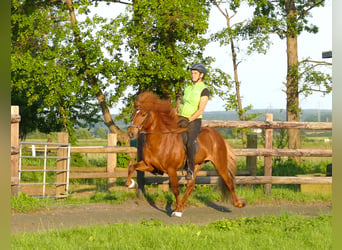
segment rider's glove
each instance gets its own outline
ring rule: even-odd
[[[178,126],[182,128],[184,128],[188,127],[189,123],[190,123],[188,118],[181,116],[179,116],[178,119],[179,119],[178,122]]]

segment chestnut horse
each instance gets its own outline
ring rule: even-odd
[[[172,107],[169,101],[160,99],[151,92],[143,92],[137,98],[134,104],[135,109],[133,113],[132,123],[127,132],[131,138],[136,138],[140,132],[146,135],[146,140],[142,150],[142,160],[128,168],[128,176],[126,182],[126,186],[133,188],[135,184],[132,178],[135,170],[144,171],[149,171],[158,170],[168,174],[172,190],[176,200],[176,208],[171,216],[181,217],[186,202],[195,186],[195,178],[203,163],[210,160],[223,180],[224,189],[222,193],[226,193],[228,187],[234,206],[240,208],[244,206],[244,201],[239,199],[235,193],[234,180],[236,169],[235,159],[230,146],[216,130],[208,127],[202,127],[201,131],[197,139],[198,143],[198,151],[195,157],[195,162],[194,179],[187,182],[186,188],[182,201],[180,197],[178,183],[177,169],[183,168],[186,158],[186,154],[181,135],[181,132],[186,129],[179,128],[177,124],[178,118],[176,110]]]

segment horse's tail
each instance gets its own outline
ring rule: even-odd
[[[235,177],[237,170],[236,161],[236,157],[231,146],[230,145],[226,140],[225,142],[227,154],[227,170],[229,178],[231,179],[235,186]],[[221,176],[219,177],[217,185],[221,193],[221,198],[223,201],[227,201],[231,197],[230,194],[229,190]]]

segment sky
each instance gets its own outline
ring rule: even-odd
[[[286,109],[286,95],[284,92],[287,66],[286,51],[286,40],[281,40],[274,34],[273,44],[266,55],[260,54],[254,54],[242,61],[238,68],[241,85],[242,105],[246,106],[250,104],[257,109],[270,109],[268,108]],[[298,56],[299,60],[309,57],[314,60],[322,61],[322,51],[332,50],[332,5],[331,0],[328,0],[325,7],[317,8],[312,11],[312,22],[319,27],[319,33],[313,34],[303,33],[298,38]],[[211,44],[206,51],[207,55],[214,56],[216,61],[213,65],[232,75],[233,70],[231,62],[230,48],[219,47],[219,44]],[[315,94],[306,98],[300,98],[300,107],[303,109],[332,109],[332,95],[330,94],[323,97],[321,94]],[[213,8],[209,20],[209,32],[214,32],[223,28],[226,24],[225,17],[215,8]],[[223,106],[224,102],[218,97],[212,99],[208,104],[206,111],[224,110]],[[232,20],[239,19],[238,13]],[[248,11],[246,14],[242,13],[242,15],[248,15]],[[331,62],[331,59],[326,60]]]
[[[273,44],[268,51],[266,55],[260,54],[254,54],[251,56],[245,56],[239,66],[239,79],[241,83],[241,93],[243,106],[251,105],[255,109],[281,109],[286,110],[286,102],[285,85],[287,64],[286,60],[286,40],[280,40],[275,34],[272,38]],[[319,27],[319,32],[315,34],[310,34],[304,31],[298,38],[298,60],[310,57],[310,59],[322,61],[322,52],[332,50],[332,0],[327,0],[325,7],[315,8],[311,11],[312,15],[311,22]],[[233,75],[230,52],[229,54],[230,49],[226,47],[220,47],[218,43],[210,43],[203,54],[216,58],[213,67],[220,68],[230,75]],[[300,107],[303,109],[332,109],[332,94],[322,96],[322,94],[316,93],[308,97],[300,97]],[[213,7],[210,14],[208,33],[213,33],[225,27],[226,23],[224,16],[220,13],[216,7]],[[124,11],[124,4],[112,4],[109,6],[103,4],[100,8],[96,8],[96,12],[100,15],[106,17],[112,17],[116,14]],[[224,103],[221,98],[217,96],[212,96],[208,103],[205,111],[224,111]],[[251,13],[247,8],[239,12],[232,20],[233,23],[243,19]],[[110,111],[118,114],[119,104]],[[330,63],[333,59],[324,59]]]

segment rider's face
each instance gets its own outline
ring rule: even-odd
[[[202,75],[204,74],[196,70],[192,70],[191,73],[191,77],[193,82],[196,83],[200,80],[202,79]]]

